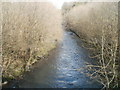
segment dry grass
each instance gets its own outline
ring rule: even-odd
[[[62,37],[61,22],[61,16],[60,11],[59,11],[51,5],[52,4],[47,2],[35,3],[16,3],[4,3],[6,2],[2,3],[3,23],[2,22],[3,30],[3,34],[2,32],[3,38],[3,77],[15,78],[16,76],[20,76],[24,71],[29,70],[29,67],[43,56],[48,54],[49,53],[47,52],[56,47],[57,42],[59,42],[61,37]]]
[[[64,27],[68,30],[70,30],[70,29],[76,32],[81,38],[84,42],[84,44],[83,46],[92,52],[93,52],[92,55],[89,56],[92,58],[96,58],[96,65],[93,65],[89,63],[87,63],[87,69],[88,71],[92,71],[94,73],[86,73],[93,78],[97,79],[97,81],[104,85],[103,89],[104,88],[118,87],[118,81],[117,83],[118,75],[118,35],[118,31],[117,27],[118,21],[118,3],[117,3],[111,2],[113,3],[90,3],[82,4],[75,6],[65,14],[64,15],[64,20],[65,20],[64,24],[67,25]]]

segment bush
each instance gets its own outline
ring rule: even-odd
[[[15,78],[16,77],[21,75],[24,71],[28,70],[30,66],[38,60],[45,55],[47,55],[49,51],[55,47],[57,43],[58,40],[59,42],[62,35],[61,22],[61,18],[60,11],[56,9],[52,6],[52,4],[45,2],[38,3],[32,2],[23,2],[25,3],[19,2],[10,3],[8,2],[4,2],[2,3],[3,19],[3,24],[2,22],[3,30],[2,34],[3,36],[3,77]]]
[[[96,78],[98,82],[99,82],[104,85],[104,87],[110,88],[111,87],[117,87],[118,85],[117,78],[118,80],[118,69],[117,71],[118,65],[118,30],[117,26],[118,22],[118,3],[113,2],[105,3],[104,2],[98,3],[94,3],[90,2],[92,3],[82,3],[78,5],[75,6],[66,13],[62,12],[64,13],[64,19],[65,21],[63,22],[67,30],[71,30],[73,31],[80,36],[81,40],[85,41],[83,46],[92,52],[93,52],[91,58],[95,58],[96,65],[92,65],[89,63],[87,63],[87,70],[93,71],[93,73],[86,73],[93,78]]]

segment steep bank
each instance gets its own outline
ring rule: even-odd
[[[13,79],[22,75],[24,73],[22,72],[28,71],[31,66],[41,58],[46,55],[47,55],[49,51],[56,47],[56,44],[59,43],[60,40],[62,36],[61,21],[61,15],[60,11],[53,7],[51,3],[45,2],[35,3],[33,2],[29,3],[25,2],[23,3],[15,2],[13,3],[6,2],[2,3],[3,23],[2,22],[3,30],[2,34],[3,36],[3,72],[2,76],[5,78]]]
[[[91,70],[96,72],[89,75],[94,78],[96,78],[97,77],[99,82],[103,84],[104,86],[108,88],[111,87],[117,87],[118,85],[118,80],[117,82],[119,76],[118,75],[118,57],[119,59],[118,52],[118,30],[117,26],[118,22],[118,3],[116,2],[110,2],[88,3],[76,3],[73,2],[64,4],[63,8],[63,12],[64,20],[63,25],[65,25],[64,29],[65,28],[67,30],[71,30],[75,32],[80,37],[83,42],[84,40],[84,44],[83,46],[89,50],[90,50],[91,54],[90,57],[93,58],[97,58],[97,65],[88,65],[90,69]],[[95,68],[92,67],[97,67],[97,69]]]

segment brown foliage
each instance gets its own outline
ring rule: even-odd
[[[90,76],[97,79],[100,83],[104,85],[104,87],[111,88],[109,87],[114,87],[118,86],[117,80],[118,76],[118,71],[117,69],[118,65],[117,61],[118,57],[118,31],[117,27],[118,21],[118,3],[111,2],[107,3],[102,2],[104,3],[91,3],[81,4],[76,6],[71,9],[68,13],[64,14],[64,20],[65,18],[64,24],[66,25],[65,28],[69,30],[70,29],[76,32],[81,38],[84,42],[84,47],[93,52],[91,58],[96,58],[96,65],[87,64],[87,70],[89,71],[93,71],[93,74],[89,73]]]
[[[6,77],[10,77],[14,78],[15,76],[19,76],[22,72],[27,70],[30,66],[38,60],[37,57],[41,57],[48,54],[48,50],[49,51],[54,48],[57,43],[56,41],[59,41],[62,35],[61,24],[61,18],[60,11],[59,11],[53,7],[50,3],[44,2],[37,3],[33,2],[23,2],[25,3],[19,2],[10,3],[8,2],[4,2],[3,4],[2,2],[3,24],[2,22],[3,30],[3,34],[2,32],[3,38],[3,76]]]

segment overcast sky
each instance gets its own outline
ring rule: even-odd
[[[78,1],[78,0],[47,0],[53,3],[53,5],[55,5],[57,9],[58,8],[58,9],[61,9],[61,8],[64,2]],[[79,1],[80,1],[80,0]]]
[[[48,1],[52,2],[55,7],[59,9],[61,9],[62,6],[64,2],[78,1],[83,2],[87,1],[90,2],[88,1],[92,2],[90,1],[95,2],[116,2],[120,1],[120,0],[0,0],[0,1],[5,2],[44,2]]]

